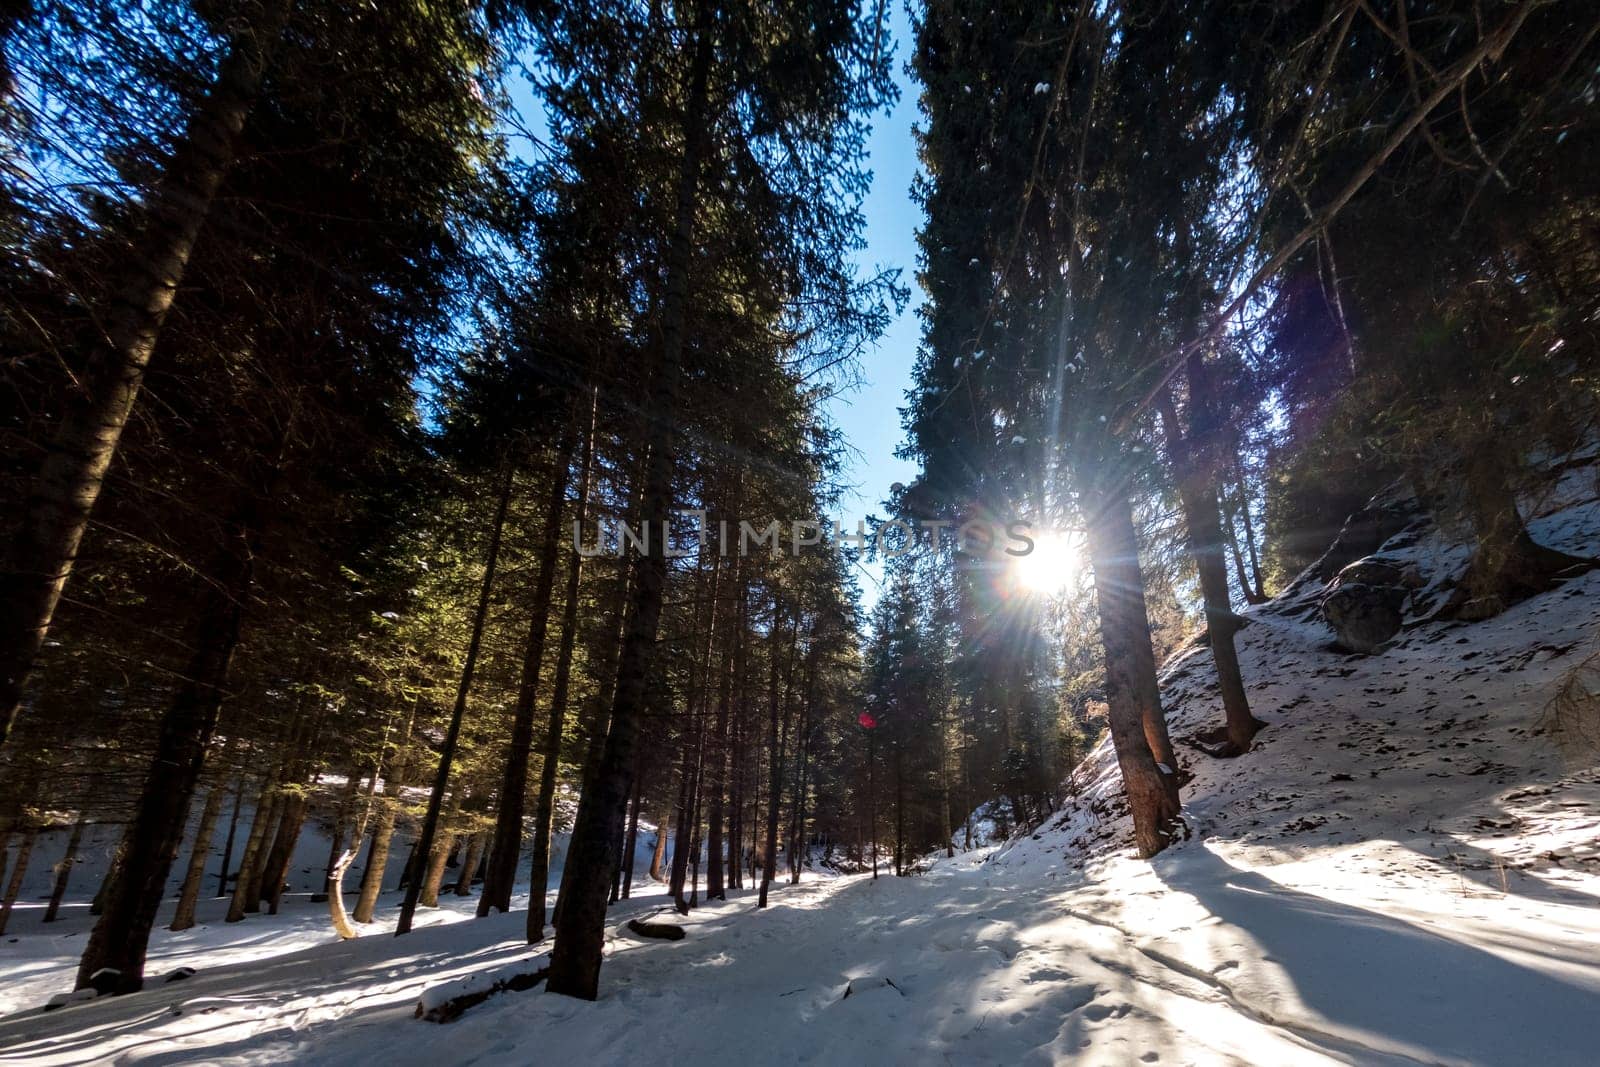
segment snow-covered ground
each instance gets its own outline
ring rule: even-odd
[[[1253,612],[1239,645],[1256,715],[1269,724],[1251,755],[1223,762],[1200,753],[1191,738],[1221,718],[1204,649],[1167,665],[1164,692],[1185,773],[1187,838],[1150,863],[1132,857],[1112,752],[1100,746],[1076,775],[1077,798],[1042,828],[899,878],[808,876],[759,912],[749,892],[692,913],[683,942],[644,941],[625,930],[626,920],[664,908],[658,886],[614,909],[600,1001],[590,1004],[536,992],[502,993],[442,1026],[411,1017],[426,987],[533,959],[518,913],[473,922],[452,897],[412,935],[334,943],[319,909],[295,903],[283,916],[157,938],[152,974],[184,962],[200,970],[192,980],[43,1014],[33,1009],[0,1021],[0,1062],[439,1064],[741,1061],[748,1063],[1399,1063],[1589,1065],[1600,1061],[1600,775],[1582,755],[1550,741],[1544,709],[1559,685],[1597,647],[1600,572],[1481,623],[1416,623],[1384,654],[1355,658],[1332,651],[1305,587]],[[66,987],[85,926],[78,916],[48,935],[19,916],[17,941],[0,946],[0,996],[20,1007]],[[1592,470],[1575,470],[1536,512],[1535,536],[1566,549],[1592,552],[1600,531]],[[1417,565],[1431,582],[1460,565],[1463,551],[1430,533],[1384,554]]]

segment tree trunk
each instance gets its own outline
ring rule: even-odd
[[[508,460],[505,464],[487,552],[484,575],[475,609],[470,637],[451,717],[441,746],[440,759],[426,809],[417,848],[420,856],[429,856],[437,833],[438,823],[478,657],[487,616],[506,515],[514,485],[514,466]],[[421,879],[412,878],[407,887],[395,933],[398,937],[410,931],[421,891]]]
[[[765,846],[758,902],[758,908],[766,908],[769,890],[775,871],[779,806],[781,802],[782,776],[782,756],[779,739],[780,715],[778,652],[776,640],[778,629],[778,618],[775,610],[772,638],[772,658],[769,682],[769,790]],[[798,633],[798,618],[793,630]],[[791,646],[791,659],[794,654]]]
[[[392,801],[385,797],[379,817],[373,829],[367,864],[363,872],[357,905],[352,917],[357,923],[366,924],[373,920],[390,852],[396,818],[396,813]]]
[[[971,780],[969,761],[964,751],[962,760],[964,785],[963,796],[963,806],[965,811],[964,826],[964,840],[963,851],[969,852],[973,849],[972,826],[972,814],[973,810]]]
[[[489,852],[488,869],[476,914],[481,917],[493,910],[508,911],[522,846],[529,764],[534,737],[534,716],[562,533],[561,518],[569,482],[574,434],[570,423],[562,431],[552,466],[543,522],[538,567],[511,733],[499,795],[497,816]],[[572,570],[581,556],[574,550]]]
[[[1528,533],[1507,474],[1504,460],[1494,446],[1480,444],[1468,461],[1466,475],[1468,503],[1477,543],[1457,591],[1440,614],[1472,620],[1490,617],[1523,600],[1552,588],[1558,581],[1596,567],[1596,559],[1574,556],[1536,543]]]
[[[1180,808],[1175,761],[1166,735],[1143,591],[1144,587],[1131,508],[1125,487],[1117,486],[1101,498],[1089,526],[1088,537],[1105,657],[1110,729],[1133,816],[1136,842],[1140,855],[1150,857],[1161,851],[1170,841]]]
[[[267,879],[267,870],[286,798],[283,793],[283,783],[281,779],[275,783],[260,819],[262,831],[253,853],[247,848],[248,865],[242,864],[235,895],[241,899],[241,913],[258,914]]]
[[[20,844],[10,877],[7,883],[3,902],[0,902],[0,936],[5,933],[25,876],[37,836],[37,831],[30,828],[24,835]]]
[[[690,869],[698,866],[698,832],[700,793],[703,777],[704,741],[704,714],[698,710],[699,699],[695,683],[691,682],[691,702],[690,724],[684,735],[682,756],[683,772],[679,821],[674,843],[671,889],[677,911],[686,915],[695,902],[685,895],[685,887],[690,885]]]
[[[1245,535],[1245,540],[1253,577],[1253,603],[1264,603],[1268,598],[1264,591],[1262,569],[1258,555],[1256,538],[1251,517],[1248,488],[1242,467],[1236,463],[1235,472],[1239,490],[1240,514]]]
[[[810,728],[816,690],[816,654],[814,650],[808,658],[806,685],[799,724],[796,731],[796,782],[788,849],[791,884],[798,884],[804,864],[806,803]]]
[[[331,826],[329,856],[325,867],[324,894],[331,893],[334,869],[346,849],[345,833],[351,827],[355,799],[360,787],[360,767],[351,765],[347,774],[338,809]],[[351,844],[359,849],[360,840],[359,835]],[[376,791],[376,771],[373,777],[372,790]]]
[[[897,743],[894,748],[895,792],[895,838],[894,861],[895,873],[897,877],[903,876],[905,872],[904,867],[905,836],[904,825],[904,778],[902,746]]]
[[[704,754],[702,700],[705,674],[708,669],[711,645],[710,634],[714,626],[715,600],[705,596],[705,569],[703,556],[697,561],[691,602],[694,606],[692,639],[695,643],[688,667],[689,673],[686,695],[687,722],[680,738],[680,770],[678,816],[675,829],[669,891],[677,911],[687,915],[690,905],[685,893],[692,854],[701,770],[700,763]],[[713,557],[713,570],[720,566],[720,558]],[[701,634],[707,635],[706,642],[701,643]]]
[[[268,869],[287,798],[287,788],[296,765],[305,727],[306,686],[301,685],[293,714],[284,730],[280,756],[271,775],[264,778],[257,800],[254,817],[225,922],[241,921],[246,914],[259,913],[263,890],[268,881]]]
[[[1232,505],[1225,491],[1221,497],[1222,509],[1222,523],[1237,583],[1247,604],[1256,604],[1261,602],[1256,599],[1245,565],[1234,520],[1234,513]]]
[[[191,850],[190,860],[173,920],[169,929],[176,932],[189,929],[195,925],[195,913],[214,834],[226,788],[220,780],[209,790]]]
[[[736,562],[734,584],[739,608],[733,615],[735,623],[730,636],[725,638],[716,716],[709,751],[710,766],[707,853],[707,900],[726,900],[724,881],[724,833],[726,782],[729,753],[728,746],[734,667],[744,630],[744,607],[746,596],[742,567]],[[734,515],[739,514],[742,498],[742,491],[735,502]],[[716,597],[717,589],[714,581],[712,596]],[[736,844],[730,851],[737,852]]]
[[[267,0],[253,7],[257,17],[232,32],[228,53],[204,102],[196,110],[147,200],[140,229],[127,254],[117,258],[122,274],[107,286],[110,297],[94,316],[99,330],[32,483],[0,593],[0,737],[3,744],[14,721],[26,677],[45,640],[103,482],[140,391],[148,363],[212,203],[236,155],[238,139],[291,10],[291,0]]]
[[[407,859],[403,865],[397,889],[403,890],[411,886],[418,880],[421,864],[420,837],[411,840],[407,854]]]
[[[359,819],[349,829],[349,841],[329,865],[326,885],[331,923],[337,935],[345,941],[359,937],[344,904],[344,878],[359,852],[367,827],[380,802],[377,793],[388,754],[392,721],[385,726],[382,744],[373,765],[366,798]],[[346,822],[352,817],[352,801],[359,778],[359,768],[352,765],[348,778],[349,788],[340,812],[341,824],[335,831],[335,839],[343,839]],[[404,737],[408,742],[414,722],[416,706],[414,702]]]
[[[872,877],[875,882],[879,876],[878,866],[877,821],[877,797],[875,785],[876,755],[876,744],[877,728],[868,729],[868,766],[869,826],[868,843],[871,854]]]
[[[623,851],[623,879],[620,894],[620,899],[629,899],[635,867],[640,810],[642,800],[644,775],[642,766],[635,772],[633,796],[630,809],[629,821]]]
[[[257,541],[248,516],[231,524],[219,565],[212,568],[214,581],[206,586],[199,627],[189,646],[195,650],[174,700],[163,716],[154,754],[134,819],[123,838],[123,861],[106,895],[105,909],[90,936],[77,976],[77,988],[86,988],[92,975],[106,967],[119,971],[118,993],[141,989],[148,940],[183,833],[207,749],[214,731],[240,629],[243,605],[251,583]]]
[[[1215,483],[1193,444],[1183,433],[1169,392],[1158,399],[1158,409],[1176,476],[1187,535],[1188,548],[1198,574],[1212,654],[1225,714],[1225,744],[1213,751],[1218,756],[1237,756],[1250,751],[1253,738],[1262,725],[1251,713],[1233,638],[1241,623],[1230,602]],[[1189,373],[1191,424],[1203,428],[1209,424],[1206,376],[1197,354],[1190,359]]]
[[[253,871],[259,868],[262,849],[271,821],[271,795],[275,788],[273,777],[264,777],[259,791],[250,829],[247,835],[225,921],[229,923],[242,921],[248,909],[248,899],[252,893]]]
[[[1253,581],[1246,568],[1235,522],[1235,505],[1224,488],[1221,495],[1223,526],[1226,536],[1238,583],[1247,604],[1254,605],[1265,603],[1266,598],[1262,590],[1262,579],[1251,536],[1251,561],[1254,572]],[[1250,533],[1250,521],[1248,517],[1248,501],[1241,488],[1238,509],[1243,515],[1247,537]]]
[[[667,834],[667,827],[673,816],[673,808],[669,805],[663,813],[657,824],[657,834],[651,863],[648,873],[650,879],[654,882],[659,882],[663,881],[662,865],[665,858]]]
[[[471,885],[485,848],[485,835],[477,832],[468,838],[454,890],[456,897],[467,897],[471,895]]]
[[[553,950],[546,990],[590,1000],[596,999],[606,924],[606,905],[612,851],[609,831],[620,822],[627,799],[629,775],[635,763],[640,718],[653,661],[667,568],[665,539],[671,512],[677,396],[687,323],[689,276],[692,259],[711,48],[709,35],[699,33],[684,114],[684,154],[678,183],[675,225],[668,249],[665,291],[649,408],[652,416],[649,465],[644,483],[641,516],[660,536],[652,539],[649,552],[636,559],[633,605],[622,647],[608,734],[594,787],[583,792],[566,866],[571,873]]]
[[[696,732],[698,738],[695,776],[691,791],[692,803],[688,853],[691,869],[688,908],[698,907],[698,888],[701,858],[701,812],[704,781],[705,745],[704,715],[700,727]]]
[[[448,861],[454,845],[454,835],[446,832],[437,836],[429,856],[419,895],[419,902],[422,907],[433,908],[438,907],[438,898]]]
[[[224,849],[216,896],[220,897],[226,895],[230,867],[235,843],[237,826],[242,805],[242,799],[245,789],[245,776],[240,774],[234,796],[234,802]]]
[[[378,779],[383,770],[381,758],[375,767],[363,823],[357,830],[351,843],[350,858],[351,863],[359,848],[366,824],[373,815],[377,816],[359,889],[357,905],[353,915],[355,922],[365,925],[373,920],[389,857],[397,816],[398,797],[404,783],[404,772],[410,761],[403,758],[412,739],[417,713],[421,706],[420,694],[412,704],[405,729],[398,744],[391,771],[384,776],[384,798],[377,798]]]
[[[584,730],[587,740],[580,781],[580,792],[593,789],[598,778],[600,765],[604,752],[607,728],[604,711],[604,701],[597,699],[592,701],[584,717],[585,721]],[[559,925],[562,905],[573,869],[571,862],[563,864],[557,899],[551,918],[552,925]],[[606,827],[608,855],[612,856],[612,862],[616,861],[617,849],[611,837],[612,827]],[[536,943],[533,939],[535,934],[530,925],[528,935],[530,944]],[[631,781],[624,781],[624,789],[631,789]]]
[[[743,889],[745,784],[748,777],[747,752],[748,682],[749,632],[746,595],[741,599],[736,620],[735,697],[732,707],[731,731],[733,738],[731,782],[728,827],[728,887],[736,889]]]
[[[268,913],[276,916],[279,912],[289,869],[304,822],[308,800],[301,783],[297,782],[294,792],[285,800],[273,844],[264,867],[262,883],[263,899],[268,903]]]
[[[561,747],[570,696],[571,669],[577,633],[583,556],[574,548],[569,561],[564,592],[562,627],[548,721],[542,747],[539,791],[536,799],[530,872],[530,900],[526,931],[527,943],[534,944],[543,939],[546,912],[551,840]],[[580,535],[587,518],[588,500],[591,489],[596,441],[597,396],[591,399],[590,425],[584,439],[574,530]],[[613,607],[620,610],[626,599],[626,580],[621,579]]]
[[[104,913],[106,898],[122,863],[123,850],[124,844],[119,841],[107,870],[100,883],[90,905],[90,915],[97,918]]]
[[[352,940],[359,937],[359,931],[353,926],[344,904],[343,881],[345,874],[357,855],[363,834],[359,828],[353,833],[350,846],[342,851],[329,869],[327,881],[327,891],[331,923],[337,935],[343,940]]]
[[[947,858],[951,858],[955,855],[952,799],[949,766],[949,733],[950,709],[946,704],[941,710],[939,744],[940,748],[939,769],[941,784],[941,812],[940,823],[944,836]]]
[[[75,822],[67,843],[64,857],[57,868],[51,894],[42,922],[48,923],[55,922],[67,888],[71,871],[76,862],[86,822],[81,815]]]

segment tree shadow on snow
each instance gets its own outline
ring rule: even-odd
[[[1170,889],[1194,896],[1210,913],[1254,940],[1261,961],[1279,966],[1293,987],[1286,992],[1351,1038],[1387,1051],[1405,1051],[1414,1056],[1493,1064],[1592,1064],[1594,1021],[1600,1014],[1600,981],[1563,980],[1396,918],[1285,887],[1261,875],[1234,867],[1203,846],[1178,850],[1156,862],[1155,872]],[[1223,976],[1242,1001],[1250,999],[1251,959],[1244,959],[1242,969]],[[1280,1015],[1270,1004],[1251,1004]]]

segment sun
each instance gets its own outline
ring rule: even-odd
[[[1064,533],[1048,532],[1034,535],[1034,548],[1030,554],[1014,558],[1015,578],[1023,588],[1036,593],[1055,594],[1065,590],[1074,583],[1080,571],[1082,562],[1081,538]]]

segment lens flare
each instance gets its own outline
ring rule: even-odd
[[[1080,540],[1067,534],[1050,532],[1034,535],[1034,550],[1027,555],[1014,558],[1015,578],[1024,589],[1041,594],[1057,594],[1075,583],[1081,568],[1082,556]]]

